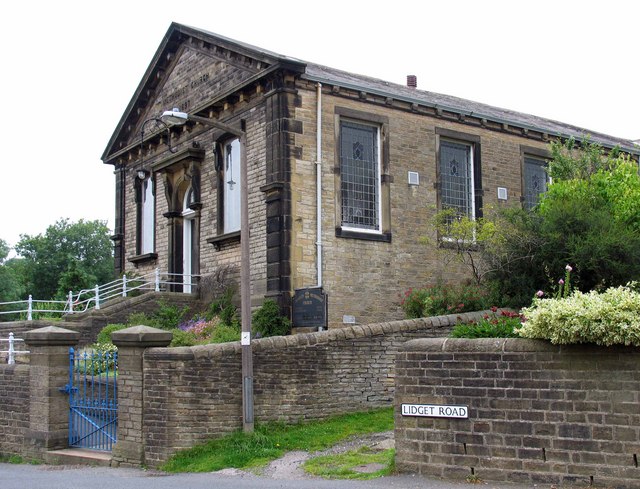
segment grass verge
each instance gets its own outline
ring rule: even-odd
[[[321,420],[290,425],[279,423],[256,424],[254,434],[246,434],[240,431],[175,454],[161,469],[168,472],[207,472],[230,468],[244,469],[262,466],[291,450],[316,451],[326,449],[351,436],[388,431],[393,430],[393,408],[387,408],[379,410],[349,414]]]
[[[306,461],[303,465],[304,470],[310,474],[329,479],[348,479],[367,480],[392,474],[395,470],[395,449],[390,449],[379,451],[375,451],[368,447],[363,447],[359,449],[339,454],[316,457]]]
[[[22,464],[26,462],[25,461],[21,456],[17,455],[0,455],[0,463],[18,464]]]

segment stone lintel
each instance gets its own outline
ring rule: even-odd
[[[142,348],[153,347],[165,347],[170,344],[173,336],[171,332],[143,325],[138,325],[112,333],[111,337],[114,344],[118,347],[138,347]]]

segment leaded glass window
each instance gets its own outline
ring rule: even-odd
[[[540,195],[547,191],[548,177],[546,169],[546,160],[526,156],[524,159],[524,203],[525,209],[530,210],[538,204]]]
[[[441,190],[441,203],[443,209],[454,209],[458,215],[475,219],[474,198],[474,183],[472,153],[472,148],[470,144],[446,140],[440,140],[440,168]]]
[[[360,230],[380,231],[380,168],[378,143],[379,137],[379,128],[373,125],[361,124],[344,120],[341,124],[340,166],[341,194],[341,218],[343,227],[356,228]]]

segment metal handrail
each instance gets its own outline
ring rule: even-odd
[[[9,365],[15,364],[15,354],[29,354],[31,351],[21,350],[15,350],[14,346],[16,342],[24,342],[24,340],[19,338],[15,338],[13,332],[10,332],[8,339],[0,338],[0,342],[8,342],[8,350],[4,350],[0,351],[0,353],[8,353],[7,362]]]
[[[35,313],[49,313],[65,315],[85,312],[92,308],[98,311],[104,303],[120,297],[127,297],[133,292],[139,291],[146,292],[159,292],[175,286],[185,286],[187,294],[197,286],[200,275],[181,274],[162,272],[156,268],[155,270],[139,277],[128,278],[125,273],[121,278],[102,285],[97,285],[92,289],[84,289],[74,294],[71,290],[65,301],[48,300],[35,300],[30,294],[27,300],[4,302],[0,302],[0,307],[16,305],[9,310],[0,310],[0,315],[15,314],[26,314],[26,320],[31,321]],[[56,309],[49,307],[38,307],[38,304],[45,305],[61,305]]]

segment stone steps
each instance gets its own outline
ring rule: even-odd
[[[93,466],[110,467],[112,456],[111,452],[107,452],[85,449],[68,448],[60,450],[48,451],[45,455],[45,463],[53,465],[82,465]]]

